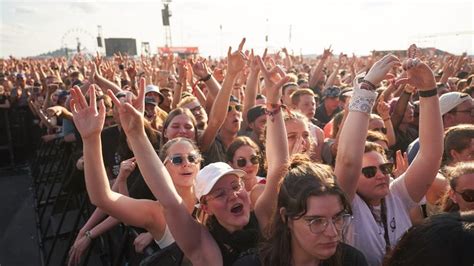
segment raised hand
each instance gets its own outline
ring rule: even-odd
[[[409,166],[407,153],[405,152],[402,154],[401,150],[397,150],[396,153],[396,168],[394,171],[394,176],[397,177],[401,176],[408,168],[408,166]]]
[[[281,88],[287,81],[288,83],[289,78],[280,66],[275,66],[272,70],[267,70],[262,59],[258,55],[257,58],[265,83],[266,95],[268,102],[275,104],[279,102],[281,97],[282,92]]]
[[[429,66],[416,57],[417,55],[417,50],[416,45],[413,44],[409,47],[407,52],[408,58],[404,61],[402,66],[406,73],[406,77],[398,79],[396,82],[396,85],[403,84],[409,84],[415,87],[421,91],[426,90],[430,90],[436,87],[436,83],[435,78],[433,72]]]
[[[237,75],[244,67],[248,59],[246,55],[243,52],[243,47],[245,43],[246,39],[244,37],[239,45],[238,50],[232,53],[232,49],[233,48],[229,47],[228,54],[228,64],[227,68],[228,70],[228,74]]]
[[[64,107],[60,106],[53,106],[46,109],[47,114],[51,117],[51,116],[55,116],[59,117],[62,114],[63,110]]]
[[[395,66],[400,66],[400,61],[397,57],[392,54],[387,54],[381,59],[374,64],[367,74],[364,79],[370,82],[375,85],[379,83],[384,79],[385,79],[388,72]]]
[[[118,109],[120,117],[121,126],[124,131],[129,137],[135,134],[138,134],[143,131],[144,121],[143,115],[144,111],[145,85],[145,79],[141,78],[139,83],[138,90],[138,94],[137,98],[132,92],[127,92],[126,97],[124,97],[119,100],[110,89],[106,92],[111,98],[115,105]]]
[[[124,179],[128,178],[130,174],[134,171],[137,165],[136,166],[136,161],[135,157],[131,157],[133,158],[130,158],[121,162],[120,165],[119,176],[123,177]]]
[[[194,73],[195,74],[201,79],[206,78],[210,73],[211,75],[211,71],[208,67],[206,63],[206,59],[201,60],[200,58],[199,60],[195,61],[197,62],[192,61],[192,69]]]
[[[71,109],[73,116],[74,123],[80,134],[83,140],[93,137],[99,136],[103,128],[105,117],[106,112],[105,107],[103,100],[99,101],[99,109],[97,110],[96,96],[95,89],[96,91],[95,85],[91,85],[88,90],[89,96],[89,105],[87,102],[79,87],[75,85],[71,90],[71,94],[72,98],[70,104]]]
[[[332,55],[333,50],[331,50],[331,46],[333,45],[330,45],[329,48],[325,49],[324,49],[322,57],[323,59],[327,59],[328,57]]]
[[[258,61],[259,61],[258,57],[254,55],[254,51],[252,48],[251,51],[249,58],[249,68],[251,72],[255,73],[259,73],[260,69],[260,65]],[[264,55],[266,55],[267,48],[265,51]]]
[[[377,112],[383,120],[390,118],[390,105],[384,101],[382,100],[380,100],[377,105]]]
[[[184,83],[187,79],[188,67],[187,63],[183,60],[183,61],[178,62],[178,74],[179,78],[178,78],[180,82]]]

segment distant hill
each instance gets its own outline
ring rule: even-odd
[[[76,50],[67,48],[65,48],[61,48],[56,50],[47,52],[36,56],[37,57],[58,57],[65,56],[66,54],[66,49],[68,54],[71,55],[76,52]]]

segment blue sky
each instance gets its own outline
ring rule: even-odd
[[[206,1],[175,0],[169,5],[172,12],[171,23],[173,46],[199,46],[202,55],[220,56],[226,52],[229,45],[236,47],[243,36],[247,37],[246,47],[253,47],[259,52],[267,45],[272,51],[285,46],[292,52],[307,54],[321,53],[323,49],[331,44],[336,53],[342,51],[348,53],[365,54],[374,49],[404,49],[411,43],[417,43],[421,47],[433,46],[458,54],[465,51],[474,55],[474,4],[470,1],[422,1],[418,0],[378,1],[355,0],[351,1],[323,1],[241,0],[237,1],[211,0]],[[71,48],[75,48],[75,39],[79,36],[82,44],[92,51],[96,50],[97,25],[101,25],[104,37],[137,38],[138,50],[142,41],[149,42],[154,52],[158,46],[164,46],[164,32],[161,20],[162,1],[6,1],[0,0],[0,57],[13,55],[21,57],[35,55],[60,48],[65,43]],[[265,35],[269,35],[269,42],[265,44]],[[455,34],[465,32],[471,34]]]

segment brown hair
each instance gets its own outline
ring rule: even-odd
[[[163,162],[165,159],[167,155],[168,157],[168,151],[170,147],[178,143],[185,142],[189,143],[193,148],[193,149],[199,153],[200,152],[199,149],[195,143],[191,140],[187,138],[180,137],[170,140],[165,144],[164,144],[160,150],[159,155],[160,158]]]
[[[388,140],[386,136],[383,133],[376,131],[369,130],[366,139],[369,143],[370,142],[376,143],[378,141],[382,141],[386,143],[388,147]]]
[[[194,116],[189,109],[185,108],[174,108],[168,115],[166,119],[163,123],[162,134],[162,145],[166,143],[168,140],[165,136],[165,132],[168,127],[173,119],[177,116],[180,115],[185,115],[189,118],[190,118],[192,124],[195,130],[195,138],[196,144],[198,141],[198,131],[196,125],[196,120]]]
[[[246,136],[240,136],[236,138],[235,138],[229,146],[226,153],[227,161],[230,162],[232,161],[236,151],[241,147],[245,146],[249,146],[255,150],[258,156],[259,154],[260,156],[260,149],[256,143],[250,138]]]
[[[474,137],[474,125],[468,124],[464,124],[451,127],[445,132],[444,149],[443,163],[448,164],[452,162],[454,158],[452,158],[451,153],[452,150],[459,152],[469,147],[471,143],[471,141]]]
[[[474,174],[474,162],[461,162],[452,167],[447,167],[445,168],[447,176],[451,190],[456,191],[459,178],[464,175],[470,174]],[[449,196],[449,189],[443,196],[441,200],[441,204],[443,212],[452,212],[459,211],[459,205],[453,202]]]
[[[306,95],[310,95],[314,97],[315,95],[313,91],[309,89],[298,89],[291,94],[291,98],[292,104],[296,106],[299,103],[301,96]]]
[[[348,213],[352,213],[351,206],[344,193],[335,182],[333,173],[329,167],[325,165],[311,162],[309,158],[302,155],[296,155],[292,160],[287,174],[282,182],[278,197],[277,207],[273,217],[272,222],[266,230],[268,237],[267,241],[263,243],[259,251],[260,258],[263,265],[292,265],[292,260],[291,231],[287,224],[289,219],[298,220],[307,213],[307,201],[312,196],[337,195],[343,208]],[[341,261],[341,253],[338,247],[335,254],[326,261],[329,265],[340,265]],[[279,211],[281,208],[285,208],[284,218],[280,215]]]

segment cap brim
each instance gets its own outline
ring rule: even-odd
[[[238,169],[234,169],[227,171],[222,173],[222,174],[210,181],[206,187],[206,189],[202,191],[202,196],[208,195],[214,186],[220,179],[221,178],[226,175],[233,174],[240,178],[247,174],[246,173],[246,172],[242,170]],[[199,203],[195,205],[198,207]],[[199,199],[198,199],[199,201],[201,200]]]

